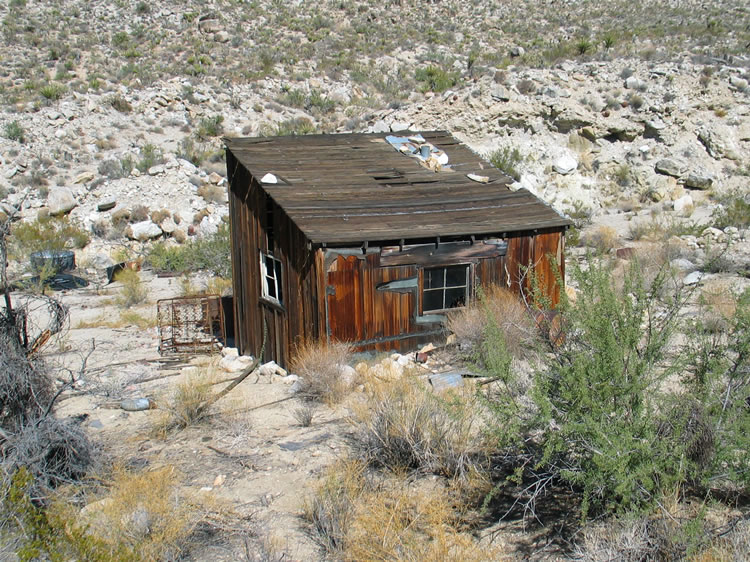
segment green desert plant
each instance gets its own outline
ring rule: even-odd
[[[25,131],[21,124],[16,120],[14,121],[7,123],[4,130],[6,139],[7,138],[10,140],[18,142],[22,144],[25,142]]]
[[[516,166],[524,160],[518,148],[504,147],[494,151],[489,155],[489,159],[493,166],[497,168],[516,181],[519,181],[521,176]]]

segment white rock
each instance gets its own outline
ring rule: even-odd
[[[410,129],[411,124],[407,121],[393,121],[390,126],[392,132],[397,132],[406,131]]]
[[[78,204],[71,190],[66,187],[57,186],[51,189],[47,198],[47,205],[49,208],[50,215],[54,216],[68,213]]]
[[[238,349],[235,347],[224,347],[221,351],[222,356],[225,357],[229,356],[233,357],[237,357],[239,356]]]
[[[683,281],[683,285],[693,285],[699,282],[704,274],[698,271],[694,271],[686,276]]]
[[[162,234],[161,228],[150,220],[147,220],[132,224],[129,228],[127,233],[129,238],[140,241],[144,241],[160,237]]]
[[[349,365],[340,365],[339,368],[341,379],[346,385],[352,385],[356,380],[358,376],[358,372],[354,368]]]
[[[556,160],[553,165],[553,169],[558,173],[562,175],[566,175],[571,173],[577,169],[578,163],[575,158],[569,155],[564,155]]]
[[[694,209],[694,201],[690,195],[685,195],[674,201],[673,206],[675,212],[681,215],[686,216],[691,215]]]
[[[173,234],[177,230],[177,226],[172,217],[167,217],[161,222],[160,227],[164,233],[169,234]]]
[[[748,81],[740,76],[732,75],[729,80],[730,85],[736,89],[740,91],[744,91],[748,86]]]
[[[229,355],[222,358],[219,363],[219,367],[225,371],[232,373],[242,371],[251,365],[254,360],[252,356],[235,356]]]

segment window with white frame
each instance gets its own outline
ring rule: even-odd
[[[433,268],[425,268],[423,272],[422,293],[422,313],[437,311],[465,306],[469,298],[470,274],[469,265],[456,265]]]
[[[260,257],[260,264],[262,283],[262,297],[279,304],[283,304],[282,285],[282,265],[280,260],[271,255],[261,252]]]

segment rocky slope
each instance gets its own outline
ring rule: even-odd
[[[748,31],[740,25],[748,10],[742,3],[726,2],[712,6],[661,1],[642,4],[573,2],[525,7],[469,7],[455,1],[408,7],[400,4],[328,3],[315,9],[293,2],[238,4],[220,1],[207,7],[188,3],[63,2],[52,4],[13,0],[2,9],[5,59],[0,116],[0,193],[5,214],[19,207],[24,221],[46,214],[68,214],[98,236],[82,257],[105,263],[110,246],[125,241],[167,238],[178,242],[213,231],[227,212],[220,135],[262,135],[284,133],[448,129],[482,154],[502,153],[499,163],[516,181],[580,222],[616,213],[634,216],[666,212],[711,227],[721,205],[748,197],[750,176],[750,58],[747,54]],[[732,237],[746,239],[742,224]]]

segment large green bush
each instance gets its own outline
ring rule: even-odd
[[[736,299],[736,311],[721,330],[687,305],[693,296],[674,279],[667,267],[647,276],[634,261],[620,281],[605,262],[591,260],[572,274],[579,287],[575,304],[564,299],[560,307],[564,339],[549,345],[528,392],[519,397],[517,375],[504,356],[503,331],[488,329],[482,348],[488,373],[502,381],[504,391],[485,395],[491,414],[490,428],[510,472],[513,485],[523,482],[527,496],[518,500],[533,507],[534,495],[555,481],[577,492],[584,518],[594,511],[627,512],[652,509],[663,496],[680,492],[689,487],[707,493],[718,488],[733,493],[745,491],[750,483],[750,407],[750,289]]]
[[[215,234],[195,240],[183,246],[168,246],[162,243],[154,245],[148,255],[148,262],[157,270],[183,273],[189,271],[205,270],[223,278],[231,278],[231,265],[229,227],[228,223],[222,223]]]
[[[90,235],[78,225],[65,217],[60,218],[46,218],[31,222],[22,222],[16,223],[12,226],[9,246],[10,254],[15,259],[25,259],[33,252],[47,250],[79,249],[85,247],[90,241]]]

